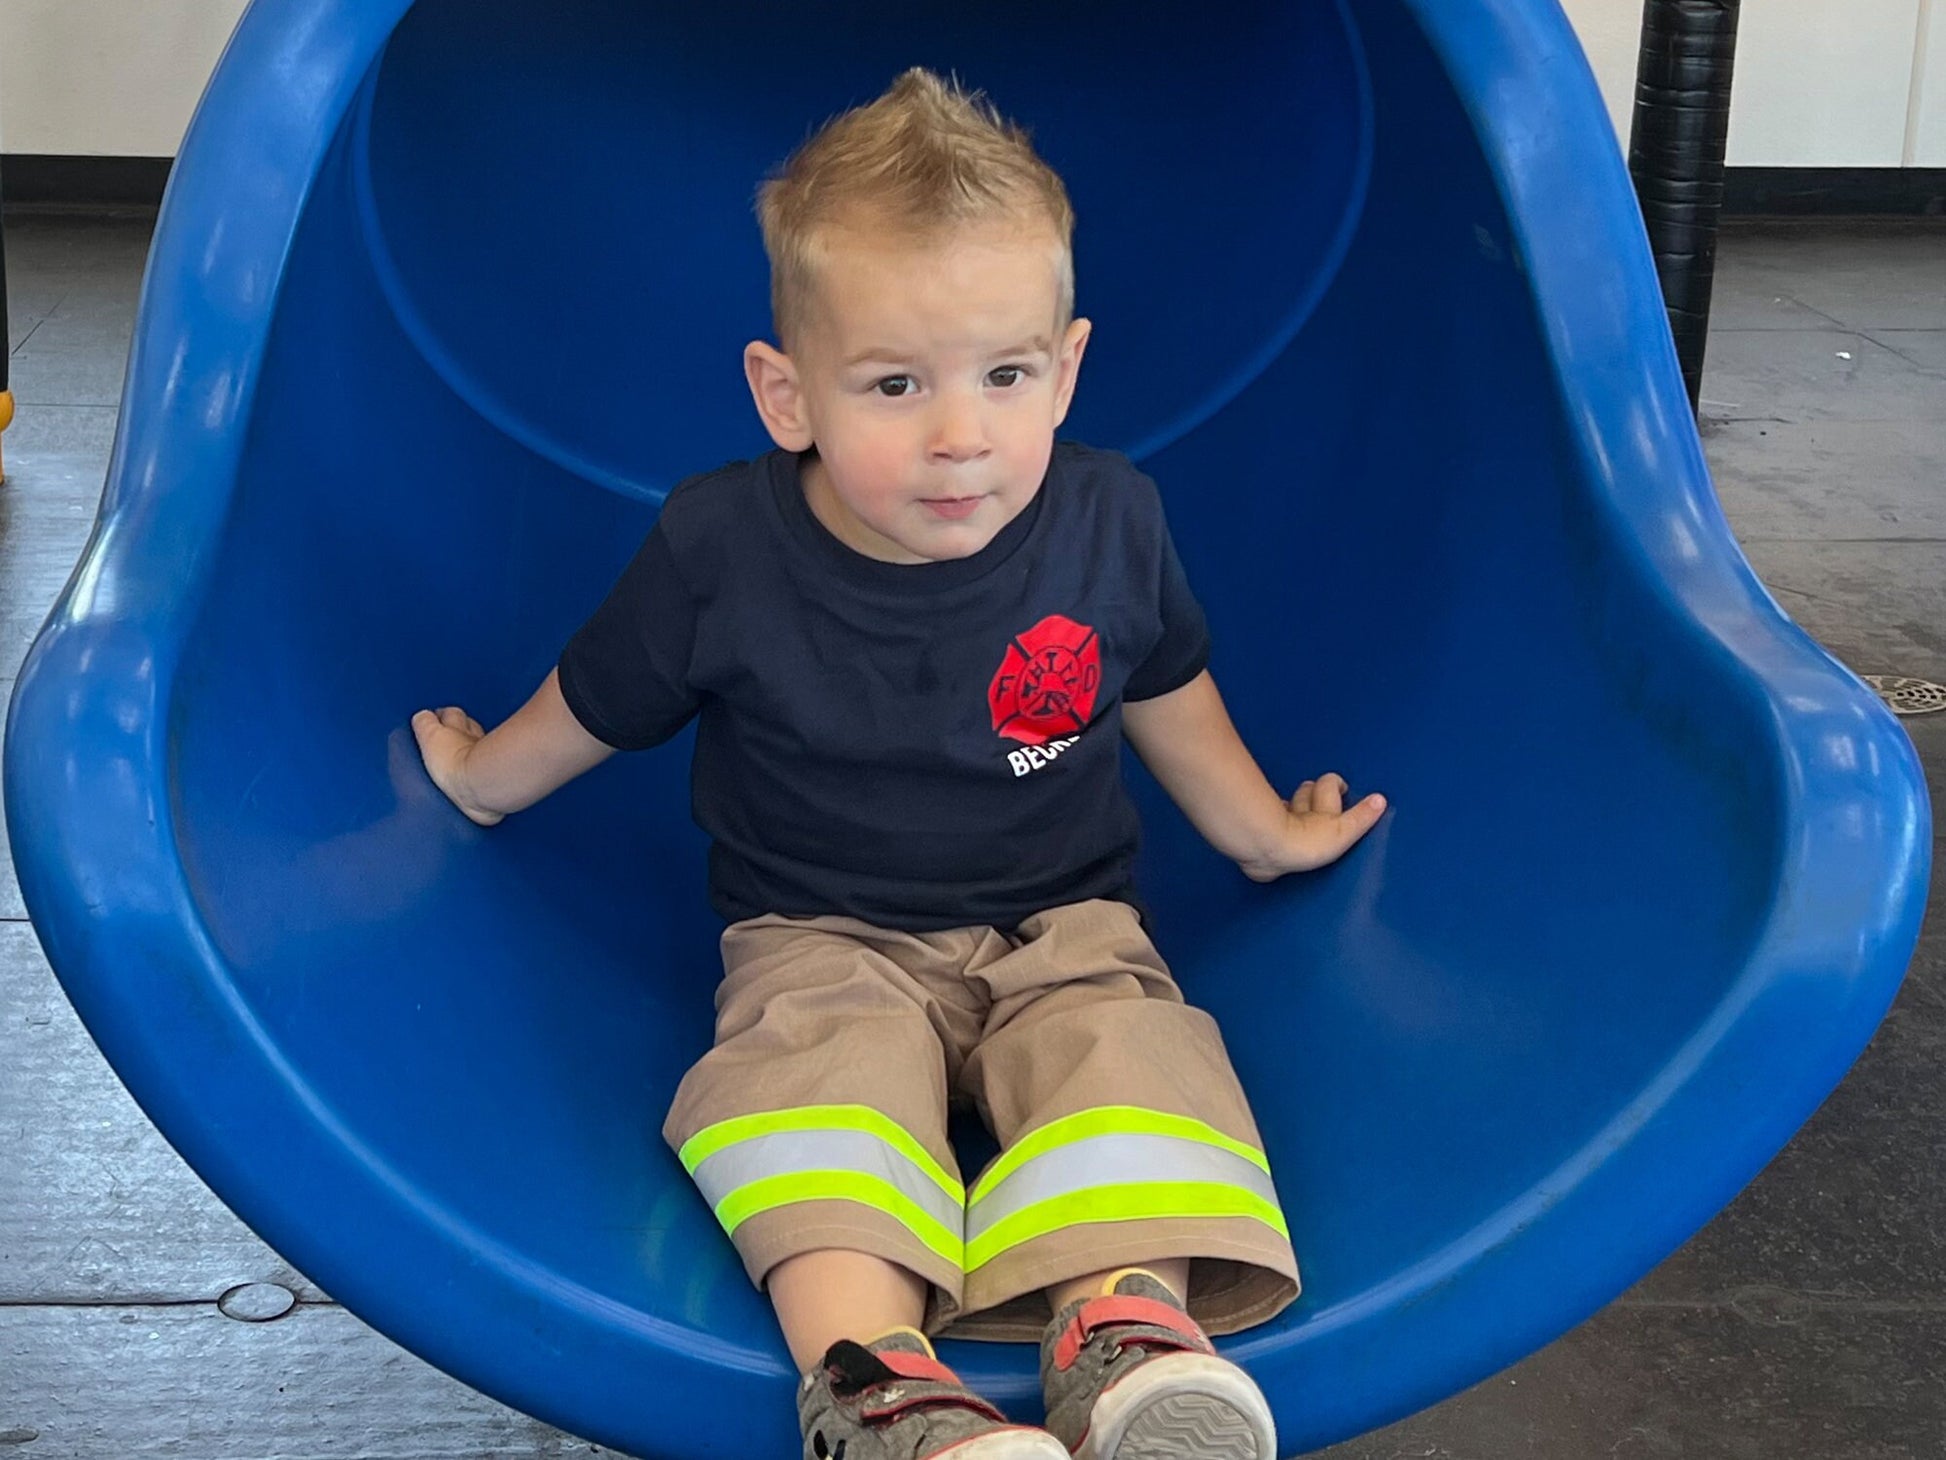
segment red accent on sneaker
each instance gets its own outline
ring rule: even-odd
[[[898,1350],[874,1351],[874,1356],[886,1367],[904,1379],[925,1380],[957,1386],[961,1381],[955,1372],[936,1359],[925,1355]]]
[[[1057,1368],[1064,1370],[1070,1368],[1089,1339],[1101,1329],[1115,1325],[1132,1324],[1165,1328],[1181,1338],[1144,1336],[1140,1342],[1193,1352],[1214,1353],[1214,1346],[1190,1316],[1172,1306],[1155,1300],[1121,1296],[1107,1296],[1091,1300],[1082,1307],[1058,1339],[1054,1357]]]

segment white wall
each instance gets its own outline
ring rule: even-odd
[[[1946,0],[1747,0],[1740,10],[1727,162],[1735,166],[1867,167],[1946,166]],[[1629,131],[1642,8],[1639,0],[1564,0],[1564,7],[1584,43],[1624,146]]]
[[[1750,0],[1742,8],[1728,161],[1735,166],[1946,166],[1946,0]],[[25,153],[173,156],[200,90],[247,0],[0,0],[0,150]],[[1622,140],[1628,135],[1642,0],[1562,0],[1588,51]]]
[[[1915,65],[1914,104],[1908,127],[1908,159],[1912,166],[1946,167],[1946,0],[1932,0],[1921,22],[1920,53]]]
[[[0,0],[0,150],[21,154],[173,156],[207,78],[245,5],[245,0]]]
[[[1781,5],[1756,0],[1741,10],[1737,71],[1748,83],[1734,87],[1728,162],[1735,166],[1902,166],[1922,0],[1844,0],[1840,3]]]

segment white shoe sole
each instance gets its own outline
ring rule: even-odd
[[[1181,1353],[1159,1356],[1137,1367],[1098,1397],[1090,1416],[1090,1427],[1072,1460],[1252,1460],[1276,1460],[1275,1426],[1262,1393],[1240,1368],[1222,1359],[1197,1354]]]

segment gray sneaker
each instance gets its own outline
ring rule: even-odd
[[[1262,1392],[1240,1367],[1217,1356],[1211,1342],[1166,1286],[1148,1274],[1134,1270],[1118,1278],[1111,1293],[1069,1304],[1048,1326],[1041,1347],[1041,1374],[1050,1431],[1082,1460],[1276,1460],[1274,1424]]]
[[[1011,1460],[1069,1460],[1067,1449],[1044,1430],[1010,1424],[995,1407],[965,1387],[955,1374],[933,1356],[929,1344],[916,1333],[901,1330],[865,1346],[846,1340],[833,1345],[817,1369],[805,1376],[798,1391],[798,1410],[804,1441],[803,1460]]]

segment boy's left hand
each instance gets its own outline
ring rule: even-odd
[[[1263,857],[1238,864],[1250,879],[1266,883],[1290,872],[1313,870],[1336,861],[1378,823],[1388,805],[1384,795],[1370,794],[1346,811],[1342,803],[1349,784],[1336,773],[1303,783],[1288,802],[1285,817],[1271,848]]]

